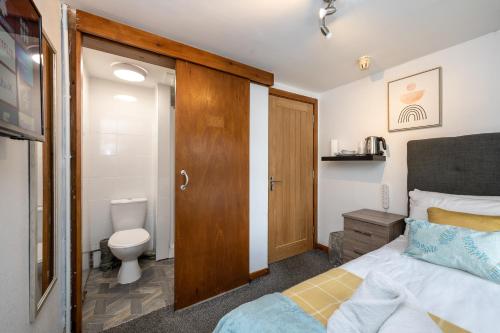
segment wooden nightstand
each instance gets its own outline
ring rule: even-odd
[[[396,238],[404,232],[404,222],[405,216],[401,215],[366,209],[360,210],[343,214],[344,222],[343,262],[346,262],[372,251],[388,243]]]

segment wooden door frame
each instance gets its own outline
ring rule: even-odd
[[[70,189],[71,245],[71,332],[82,333],[82,327],[82,254],[82,173],[81,162],[82,158],[81,149],[81,118],[82,106],[81,93],[82,89],[81,80],[81,73],[82,33],[76,29],[76,11],[68,9],[68,26],[69,56],[70,92],[70,151],[71,155],[70,166]]]
[[[313,120],[314,118],[313,127],[313,170],[314,174],[313,181],[313,229],[313,248],[320,249],[324,251],[326,247],[318,243],[317,242],[317,225],[318,181],[318,99],[290,92],[274,88],[269,88],[269,96],[274,96],[310,104],[313,106]]]
[[[78,32],[112,41],[176,59],[183,60],[235,75],[266,86],[272,86],[274,83],[274,74],[227,58],[163,37],[102,17],[86,12],[79,10],[73,10],[75,13],[75,28]]]
[[[83,40],[84,36],[91,36],[106,41],[110,41],[162,56],[184,60],[248,79],[253,82],[271,87],[274,83],[274,74],[211,53],[123,24],[76,9],[68,8],[69,71],[70,83],[70,150],[71,154],[70,171],[71,176],[70,183],[71,188],[70,192],[71,218],[70,224],[71,238],[71,332],[82,333],[82,238],[82,154],[81,150],[82,108],[82,88],[81,67]]]

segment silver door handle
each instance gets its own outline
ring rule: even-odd
[[[189,182],[189,177],[186,171],[185,170],[181,170],[180,174],[182,177],[183,175],[185,179],[185,183],[180,186],[181,191],[185,191],[187,189]]]
[[[279,180],[274,180],[272,176],[270,178],[270,191],[273,191],[274,187],[274,183],[280,183],[283,181]]]

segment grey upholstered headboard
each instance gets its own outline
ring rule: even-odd
[[[500,133],[492,133],[490,134],[482,134],[443,138],[409,141],[407,145],[408,191],[415,189],[453,194],[496,196],[500,196]]]

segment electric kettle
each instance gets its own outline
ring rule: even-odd
[[[366,154],[373,155],[383,155],[384,151],[382,151],[387,149],[387,146],[384,137],[370,136],[365,139],[366,150]],[[383,150],[380,148],[380,144],[382,144]]]

